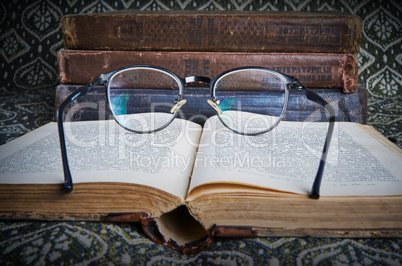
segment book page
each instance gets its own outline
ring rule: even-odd
[[[119,182],[134,183],[154,187],[175,195],[183,199],[186,195],[197,146],[201,133],[201,126],[181,119],[175,119],[168,127],[158,132],[149,134],[138,134],[127,131],[118,125],[114,120],[76,122],[65,122],[64,124],[69,164],[74,184],[86,182]],[[64,179],[58,132],[56,123],[50,123],[30,133],[0,147],[0,182],[4,184],[62,184]]]
[[[223,125],[216,116],[206,122],[201,140],[190,186],[190,190],[203,184],[214,183],[237,183],[277,190],[303,194],[309,194],[318,168],[325,139],[327,133],[328,123],[294,122],[283,121],[270,132],[256,136],[243,136],[232,132]],[[402,152],[398,147],[390,142],[373,129],[367,131],[370,127],[353,123],[341,122],[336,124],[322,180],[321,191],[321,196],[365,196],[402,195]]]

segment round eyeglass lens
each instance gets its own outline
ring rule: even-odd
[[[116,120],[120,125],[129,130],[140,133],[144,133],[156,131],[164,128],[173,120],[180,100],[180,82],[176,77],[169,73],[162,70],[148,67],[138,67],[123,70],[116,73],[110,78],[108,89],[108,99],[110,108],[113,115]]]
[[[287,104],[288,94],[285,81],[282,76],[270,70],[254,68],[242,69],[227,73],[218,79],[215,83],[214,88],[216,103],[221,112],[218,111],[218,115],[225,126],[236,132],[244,134],[260,134],[268,131],[275,127],[281,119],[284,113]]]

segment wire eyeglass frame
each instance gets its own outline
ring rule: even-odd
[[[270,131],[278,125],[284,116],[286,111],[290,92],[295,91],[300,91],[304,93],[307,99],[316,103],[325,108],[329,115],[329,124],[319,165],[316,176],[314,180],[310,196],[311,198],[318,199],[320,195],[320,188],[327,155],[332,137],[335,120],[335,112],[331,105],[320,96],[303,85],[295,78],[268,68],[250,66],[237,68],[226,71],[211,79],[203,76],[191,76],[182,78],[169,70],[161,67],[149,65],[134,65],[117,69],[113,71],[100,75],[84,86],[75,91],[62,102],[57,111],[57,123],[61,150],[64,178],[64,190],[67,194],[73,190],[73,182],[68,161],[65,137],[63,123],[64,120],[63,113],[66,107],[74,100],[87,94],[94,86],[101,85],[105,86],[109,106],[110,108],[110,87],[112,78],[122,72],[134,69],[146,69],[159,71],[168,75],[174,79],[178,85],[178,94],[175,101],[176,105],[171,109],[172,115],[171,119],[161,126],[155,129],[143,131],[139,131],[128,128],[120,123],[113,112],[112,113],[117,123],[125,129],[138,134],[147,134],[159,131],[167,127],[176,117],[181,106],[185,104],[184,93],[185,84],[196,82],[208,84],[210,89],[210,97],[207,101],[216,112],[220,121],[225,126],[235,133],[243,135],[258,135],[266,133]],[[284,84],[285,93],[283,106],[280,114],[275,123],[268,128],[262,131],[249,133],[240,131],[228,126],[222,118],[220,109],[219,109],[216,97],[216,84],[222,77],[244,70],[260,70],[278,76]]]

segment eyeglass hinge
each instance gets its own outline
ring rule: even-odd
[[[307,89],[304,85],[302,85],[298,79],[294,78],[292,83],[290,84],[290,88],[293,89],[300,91],[303,91]]]
[[[105,85],[106,85],[107,79],[104,78],[104,74],[101,74],[101,75],[97,77],[89,83],[90,86]]]

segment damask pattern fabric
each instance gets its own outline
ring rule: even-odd
[[[0,2],[0,145],[52,120],[55,88],[58,83],[56,53],[63,47],[60,20],[63,15],[74,13],[90,13],[124,9],[155,10],[163,9],[228,10],[285,10],[300,11],[333,10],[359,15],[363,21],[363,36],[361,49],[357,55],[359,62],[359,83],[364,84],[369,91],[368,122],[386,136],[401,143],[402,88],[401,5],[396,1],[343,0],[339,1],[325,0],[320,1],[302,0],[269,1],[233,0],[214,1],[202,0],[93,0],[89,1],[69,0],[15,0]],[[0,221],[0,264],[123,264],[210,264],[215,265],[250,264],[375,264],[402,265],[401,239],[341,239],[319,238],[268,238],[246,239],[219,239],[207,250],[197,255],[183,255],[149,241],[136,225],[87,222],[56,222]]]
[[[182,255],[161,245],[157,245],[147,239],[134,224],[112,224],[81,222],[65,222],[61,223],[51,222],[2,222],[0,226],[0,264],[5,265],[13,259],[21,264],[39,265],[84,264],[121,265],[125,264],[140,265],[302,265],[350,265],[354,263],[358,265],[400,265],[402,261],[401,254],[402,241],[398,239],[345,239],[323,238],[239,238],[219,239],[208,249],[196,255]]]

